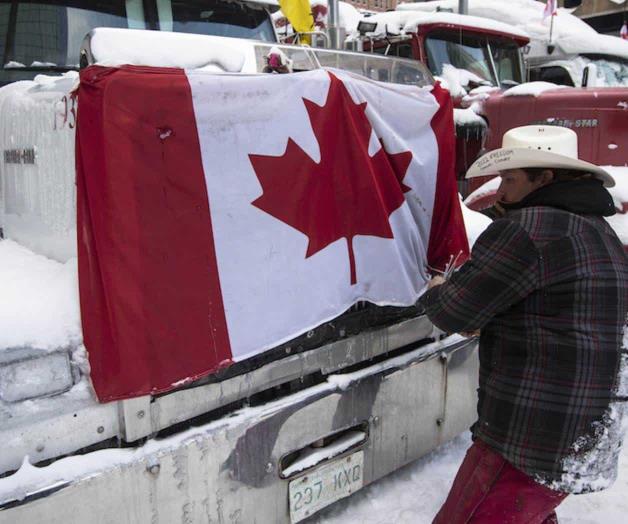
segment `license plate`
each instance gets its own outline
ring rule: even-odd
[[[312,515],[321,509],[340,499],[348,496],[363,487],[363,473],[364,451],[359,451],[339,460],[323,465],[306,475],[290,481],[289,488],[290,519],[292,523],[296,523]]]

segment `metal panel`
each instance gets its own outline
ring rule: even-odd
[[[10,471],[18,468],[27,454],[31,464],[63,455],[119,435],[118,413],[116,404],[95,404],[91,398],[84,402],[62,402],[63,396],[53,399],[43,399],[39,410],[27,417],[16,417],[5,420],[0,428],[0,442],[2,442],[2,451],[0,455],[0,472]]]
[[[322,384],[256,408],[250,408],[188,432],[178,440],[150,441],[144,450],[138,450],[131,461],[86,474],[84,478],[43,497],[28,496],[21,501],[4,501],[6,510],[0,511],[0,524],[41,522],[65,524],[89,522],[118,524],[144,522],[271,522],[280,524],[289,521],[288,481],[279,477],[277,464],[283,456],[317,439],[364,421],[368,422],[370,437],[363,446],[365,485],[417,458],[468,427],[476,419],[474,387],[477,382],[477,354],[474,341],[460,341],[446,347],[419,348],[410,353],[350,374],[337,376]],[[441,351],[451,356],[440,359]]]
[[[432,333],[433,325],[423,316],[405,321],[383,329],[362,332],[355,336],[273,362],[249,373],[216,383],[183,390],[155,399],[151,405],[151,427],[144,425],[142,430],[134,430],[132,434],[137,438],[153,433],[177,423],[211,411],[278,385],[320,371],[325,375],[429,337]],[[125,419],[125,424],[135,424],[133,417],[129,420]]]

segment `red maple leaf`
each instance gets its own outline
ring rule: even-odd
[[[282,156],[248,155],[264,192],[251,204],[309,236],[306,259],[340,238],[346,238],[349,252],[351,284],[357,283],[353,239],[356,235],[367,235],[385,238],[393,238],[388,216],[405,202],[403,194],[411,189],[402,183],[412,157],[409,151],[393,154],[387,153],[381,140],[381,148],[371,157],[368,152],[372,128],[365,112],[368,103],[355,104],[342,81],[329,72],[331,82],[326,102],[322,107],[307,99],[303,99],[312,127],[320,148],[320,162],[316,163],[289,137],[285,152]]]

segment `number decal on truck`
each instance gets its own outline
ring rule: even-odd
[[[70,93],[72,94],[62,96],[62,99],[55,104],[55,108],[53,130],[63,130],[66,126],[70,129],[74,129],[76,125],[76,111],[77,97],[76,93]]]

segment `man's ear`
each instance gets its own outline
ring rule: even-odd
[[[544,169],[541,174],[541,178],[542,184],[543,186],[548,184],[554,181],[554,172],[550,169]]]

